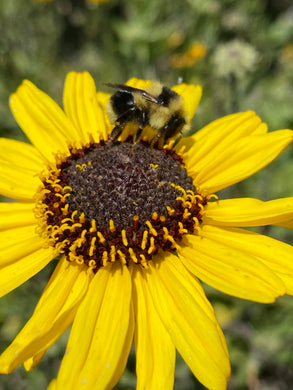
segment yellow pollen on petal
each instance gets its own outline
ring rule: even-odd
[[[59,207],[59,203],[57,202],[56,201],[53,205],[54,208],[58,208]]]
[[[122,241],[124,246],[128,246],[128,242],[126,234],[126,230],[124,228],[121,232]]]
[[[143,235],[141,243],[141,249],[144,250],[145,250],[147,244],[148,238],[148,232],[146,229],[143,233]]]
[[[166,221],[166,217],[164,216],[160,216],[160,219],[161,223],[165,223]]]
[[[157,236],[157,232],[153,227],[150,221],[146,221],[146,224],[149,229],[150,233],[154,236]]]

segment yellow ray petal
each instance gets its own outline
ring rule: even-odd
[[[47,248],[45,249],[41,248],[20,259],[13,263],[7,265],[0,268],[0,297],[8,293],[29,279],[36,274],[48,264],[56,255],[53,248]]]
[[[106,112],[106,107],[108,103],[109,99],[111,95],[110,93],[106,93],[104,92],[98,91],[96,97],[97,95],[97,100],[103,116],[103,120],[105,124],[106,128],[106,133],[108,137],[113,127],[110,122],[108,116]]]
[[[33,209],[36,205],[33,203],[15,202],[0,202],[0,216],[1,214],[0,223],[0,231],[13,228],[22,226],[35,225],[36,223],[36,219],[34,214]]]
[[[72,124],[58,105],[47,95],[26,79],[17,90],[10,98],[10,104],[11,110],[16,120],[28,137],[38,150],[40,154],[50,161],[55,161],[54,155],[58,152],[69,153],[66,139],[74,138],[75,131]]]
[[[25,365],[27,369],[32,369],[40,359],[47,348],[56,341],[59,336],[67,329],[72,322],[78,306],[87,290],[91,276],[88,267],[69,263],[64,257],[59,263],[49,281],[32,316],[9,347],[4,351],[0,357],[0,369],[1,373],[9,373],[26,360],[38,354],[38,360],[30,359],[30,364]]]
[[[29,171],[34,175],[39,174],[45,167],[45,162],[44,160],[35,147],[27,143],[22,142],[18,141],[12,139],[0,138],[0,148],[1,152],[0,159],[1,162],[5,162],[8,164],[12,164],[24,168]]]
[[[47,386],[47,390],[56,390],[56,379],[53,379],[50,383],[48,387]]]
[[[43,247],[45,243],[43,239],[35,232],[35,225],[28,225],[30,226],[25,226],[4,230],[0,232],[0,267],[2,268],[10,264],[11,264],[25,256],[32,253],[37,250]]]
[[[175,348],[166,330],[156,312],[148,292],[146,284],[147,282],[143,269],[135,267],[132,276],[134,289],[133,293],[135,320],[135,338],[137,383],[136,390],[164,390],[173,389],[175,364]]]
[[[242,112],[227,115],[211,122],[200,130],[191,136],[198,142],[202,141],[201,145],[205,145],[206,142],[210,142],[209,138],[217,138],[214,142],[214,148],[220,142],[226,143],[226,139],[231,143],[236,140],[242,137],[254,134],[265,134],[267,131],[267,126],[255,112],[251,110]]]
[[[185,235],[178,250],[180,258],[185,266],[195,275],[206,283],[223,292],[240,298],[261,302],[273,302],[277,296],[285,294],[285,287],[281,280],[267,267],[254,256],[232,247],[228,244],[224,243],[219,243],[206,235],[204,226],[201,231],[201,236],[189,235]]]
[[[0,194],[15,199],[28,201],[32,201],[35,194],[41,183],[40,179],[36,176],[33,175],[31,170],[27,170],[26,167],[22,167],[18,165],[0,161]]]
[[[46,349],[42,351],[38,353],[37,353],[28,359],[23,363],[24,367],[27,371],[29,371],[33,370],[36,366],[41,360],[45,354],[46,353]]]
[[[198,85],[195,85],[182,83],[177,85],[176,85],[171,89],[173,90],[180,95],[181,95],[184,101],[185,112],[186,112],[188,119],[188,121],[191,121],[195,113],[201,99],[202,93],[202,87]]]
[[[293,248],[292,246],[277,240],[260,234],[242,229],[230,228],[224,228],[212,226],[206,226],[203,230],[203,236],[234,248],[253,256],[254,256],[274,272],[283,282],[286,288],[286,292],[289,294],[293,294]]]
[[[223,149],[211,151],[206,165],[199,170],[199,166],[195,163],[192,167],[188,161],[187,171],[193,177],[196,184],[212,193],[245,179],[261,169],[277,157],[293,140],[293,131],[289,130],[281,130],[261,135],[253,135],[242,138]]]
[[[115,263],[100,269],[92,280],[88,292],[77,313],[71,331],[66,353],[63,359],[57,380],[56,389],[85,389],[96,390],[109,389],[114,386],[113,379],[118,380],[117,375],[121,375],[125,367],[133,336],[133,313],[131,305],[131,281],[129,272],[126,266]]]
[[[293,197],[283,198],[264,202],[260,200],[252,198],[241,198],[222,200],[214,202],[209,202],[206,210],[204,222],[206,224],[228,226],[259,226],[282,223],[282,221],[287,221],[293,218]]]
[[[214,158],[213,154],[217,155],[222,153],[228,147],[236,142],[241,138],[253,134],[261,134],[266,132],[267,127],[253,111],[248,111],[222,117],[212,122],[197,132],[189,138],[190,142],[194,143],[194,147],[189,149],[189,151],[185,156],[185,160],[191,172],[195,171],[199,173],[202,168],[211,163],[211,159]]]
[[[143,89],[145,89],[149,87],[151,83],[151,81],[149,80],[139,79],[134,77],[130,79],[126,82],[126,85],[128,85],[134,88]]]
[[[293,229],[293,219],[283,222],[275,224],[278,226],[279,226],[291,229]]]
[[[102,108],[105,111],[107,104],[111,95],[111,93],[101,92],[103,91],[97,91],[97,97],[98,103]]]
[[[225,390],[230,373],[230,369],[227,349],[223,335],[215,317],[213,310],[206,298],[202,288],[198,280],[191,275],[182,264],[177,257],[172,254],[165,254],[161,258],[157,255],[156,260],[148,269],[146,286],[159,316],[179,352],[191,369],[194,374],[204,386],[211,390]]]
[[[66,113],[78,130],[82,144],[88,143],[93,138],[95,142],[99,142],[100,138],[106,140],[108,137],[106,125],[104,119],[104,114],[98,102],[96,88],[94,81],[88,72],[79,73],[75,72],[70,72],[66,77],[63,100],[64,108]]]

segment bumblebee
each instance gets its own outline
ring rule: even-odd
[[[141,135],[144,128],[149,126],[158,132],[150,141],[150,145],[153,146],[157,143],[158,147],[162,147],[170,138],[174,138],[181,133],[185,133],[189,128],[186,115],[183,109],[183,98],[174,91],[158,82],[152,82],[149,87],[144,90],[125,85],[106,83],[105,85],[117,90],[110,98],[106,109],[110,122],[115,125],[111,133],[111,139],[116,140],[121,134],[128,123],[135,123],[138,127],[135,136],[135,142],[139,141]]]

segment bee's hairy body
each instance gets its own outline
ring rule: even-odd
[[[150,143],[153,147],[157,142],[160,148],[171,138],[176,138],[178,134],[186,132],[189,128],[183,108],[183,98],[175,92],[169,88],[164,86],[158,82],[152,82],[149,87],[144,90],[131,87],[126,85],[114,84],[105,84],[117,90],[111,97],[107,106],[107,111],[110,122],[115,125],[111,134],[111,139],[115,140],[119,137],[128,123],[135,123],[137,130],[135,136],[135,141],[139,140],[143,130],[147,125],[158,131]]]

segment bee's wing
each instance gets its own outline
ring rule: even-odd
[[[107,86],[118,90],[122,92],[137,93],[141,94],[147,101],[157,104],[159,104],[159,103],[158,99],[144,90],[121,84],[116,84],[106,83],[102,83]]]

